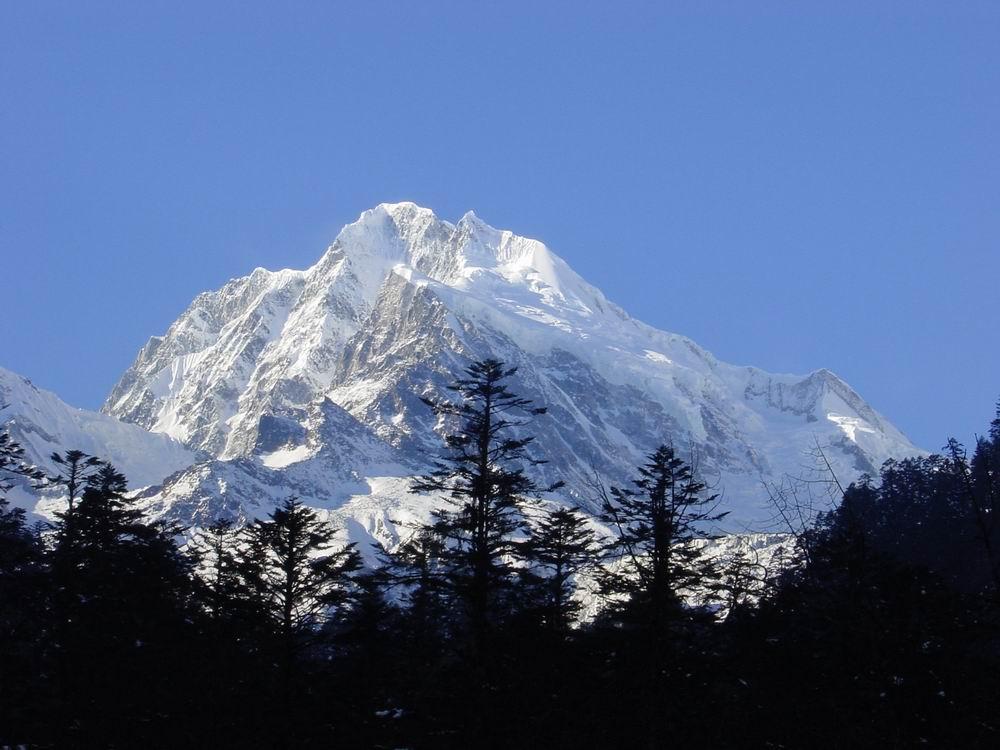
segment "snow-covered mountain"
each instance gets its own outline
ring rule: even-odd
[[[64,403],[55,394],[38,388],[26,378],[0,367],[0,428],[5,429],[25,450],[26,460],[51,474],[58,473],[59,467],[50,459],[51,453],[77,449],[111,462],[128,476],[134,488],[159,484],[169,475],[194,463],[197,454],[168,436],[149,432],[139,427],[99,413],[75,408]]]
[[[671,440],[723,494],[734,520],[752,522],[766,515],[760,483],[799,474],[819,445],[842,482],[876,469],[884,460],[921,452],[842,380],[825,369],[801,377],[724,364],[686,337],[657,330],[630,317],[540,242],[490,227],[470,212],[454,225],[411,203],[379,205],[345,228],[315,265],[305,271],[261,269],[196,298],[164,335],[151,338],[102,407],[106,415],[173,438],[206,457],[143,493],[151,511],[198,523],[223,515],[257,515],[279,496],[294,492],[316,506],[351,515],[371,534],[391,537],[393,516],[426,503],[407,492],[407,480],[440,450],[440,427],[419,397],[448,394],[446,386],[470,360],[491,355],[519,368],[513,387],[550,410],[533,425],[536,457],[547,459],[540,481],[566,480],[566,493],[586,506],[594,473],[611,483],[625,483],[648,450]]]

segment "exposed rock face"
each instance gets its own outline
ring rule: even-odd
[[[447,385],[471,359],[493,356],[519,368],[513,388],[550,409],[532,427],[537,457],[550,461],[540,469],[542,483],[563,478],[574,501],[587,505],[594,473],[613,483],[626,482],[647,451],[671,440],[723,494],[735,522],[762,518],[760,482],[800,473],[805,454],[821,445],[842,482],[877,468],[884,460],[921,452],[845,383],[825,369],[803,376],[775,375],[722,363],[687,338],[653,329],[627,315],[541,243],[489,227],[470,212],[454,225],[411,203],[377,206],[346,227],[313,267],[305,271],[256,271],[215,291],[200,295],[163,336],[150,339],[102,407],[106,414],[168,436],[210,457],[146,493],[151,510],[195,523],[219,515],[255,515],[274,498],[293,492],[324,508],[346,508],[391,486],[397,508],[421,502],[406,493],[405,477],[417,473],[440,448],[440,426],[419,398],[426,395],[448,396]]]

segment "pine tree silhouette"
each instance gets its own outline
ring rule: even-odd
[[[24,447],[14,440],[6,429],[0,429],[0,492],[5,492],[11,489],[13,479],[23,478],[35,483],[43,481],[45,477],[45,473],[25,461],[24,455]]]
[[[46,695],[48,687],[42,658],[44,649],[42,639],[49,625],[46,610],[47,580],[42,539],[27,526],[25,510],[11,507],[5,497],[0,497],[0,666],[3,676],[0,680],[0,746],[22,743],[31,736],[32,726],[46,718]]]
[[[662,746],[669,738],[697,740],[690,727],[700,723],[694,688],[705,680],[705,661],[697,644],[703,630],[712,625],[694,608],[687,606],[686,599],[710,593],[718,584],[719,574],[713,559],[706,555],[701,543],[713,536],[710,526],[727,515],[718,511],[718,496],[706,493],[706,485],[695,477],[691,467],[676,455],[671,445],[661,445],[640,469],[633,489],[612,488],[602,495],[602,518],[617,535],[607,547],[605,562],[600,571],[599,585],[608,602],[603,619],[628,627],[637,637],[617,645],[624,657],[616,675],[621,687],[634,693],[633,709],[642,717],[639,734],[630,741],[654,748]],[[682,693],[686,700],[670,699]]]
[[[244,538],[246,549],[241,557],[240,567],[254,607],[262,616],[273,642],[273,657],[278,673],[269,690],[276,707],[270,743],[278,747],[294,746],[303,741],[303,733],[309,724],[307,700],[311,693],[311,665],[319,663],[332,620],[345,615],[358,591],[355,576],[362,566],[361,558],[353,544],[334,548],[335,528],[314,510],[303,505],[298,498],[292,496],[282,501],[268,517],[245,528]]]
[[[690,466],[676,455],[672,446],[663,445],[650,455],[634,483],[635,489],[612,488],[603,494],[601,518],[618,534],[608,548],[608,559],[612,564],[602,570],[602,588],[606,594],[619,598],[625,608],[640,614],[654,630],[662,630],[669,618],[681,608],[684,596],[706,591],[715,585],[719,573],[698,542],[715,537],[711,525],[723,519],[729,512],[718,512],[718,495],[706,494],[707,486],[695,477]]]
[[[302,650],[307,648],[336,608],[349,603],[354,587],[353,575],[362,567],[361,557],[352,543],[333,550],[335,529],[330,523],[320,519],[316,511],[303,505],[295,496],[286,499],[264,520],[259,520],[246,528],[245,537],[250,547],[242,563],[243,575],[278,633],[289,658],[293,658]]]
[[[555,631],[563,632],[567,630],[581,609],[581,602],[573,597],[575,576],[596,566],[600,549],[596,533],[586,517],[576,508],[559,507],[546,509],[540,517],[529,524],[527,536],[519,551],[529,566],[525,574],[528,578],[528,584],[536,593],[544,626]]]
[[[192,633],[193,593],[191,564],[175,543],[182,529],[162,523],[146,523],[134,500],[128,496],[126,478],[112,466],[105,463],[87,479],[87,486],[73,512],[62,513],[54,535],[54,547],[50,555],[53,617],[51,645],[57,684],[54,726],[60,729],[59,744],[70,746],[133,745],[145,731],[173,737],[170,715],[189,709],[192,696],[181,687],[183,681],[175,663]],[[155,684],[149,681],[150,674],[158,676]]]
[[[471,363],[465,376],[449,387],[461,397],[458,402],[423,399],[438,416],[452,421],[455,431],[445,436],[447,452],[433,472],[413,482],[414,491],[446,493],[451,506],[435,511],[431,533],[444,541],[440,549],[445,581],[454,596],[464,607],[476,652],[483,655],[491,627],[500,620],[515,578],[512,562],[518,550],[515,535],[525,527],[524,505],[540,490],[523,468],[545,463],[531,458],[526,450],[534,437],[518,435],[534,416],[543,415],[546,410],[511,392],[504,382],[516,373],[516,368],[508,368],[500,361],[488,359]]]
[[[50,455],[51,460],[62,468],[62,472],[45,477],[50,484],[65,486],[67,493],[67,513],[72,514],[75,502],[80,492],[86,485],[88,479],[99,471],[103,465],[102,460],[78,450],[69,450],[62,454],[55,452]]]

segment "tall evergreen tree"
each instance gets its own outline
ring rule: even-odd
[[[626,697],[621,709],[629,714],[636,733],[628,742],[653,748],[664,746],[669,736],[697,739],[692,727],[704,725],[703,710],[712,698],[696,696],[706,692],[711,672],[704,643],[710,636],[711,618],[686,604],[685,598],[713,592],[720,576],[713,560],[704,553],[702,541],[712,537],[709,526],[727,514],[718,510],[718,499],[669,445],[662,445],[647,458],[631,488],[613,487],[602,495],[602,518],[616,535],[608,547],[599,578],[600,588],[609,605],[603,615],[604,621],[624,624],[634,636],[625,642],[610,636],[618,655],[612,675],[612,692]]]
[[[823,514],[808,533],[811,556],[780,574],[753,615],[735,620],[733,666],[746,688],[733,691],[736,700],[752,707],[740,719],[752,745],[801,747],[970,746],[964,739],[953,744],[943,738],[968,736],[956,710],[955,697],[967,688],[950,677],[965,660],[975,629],[964,623],[959,599],[926,564],[914,564],[914,553],[943,570],[942,562],[911,545],[915,538],[925,536],[921,527],[937,514],[934,502],[924,502],[927,487],[940,486],[941,462],[915,461],[889,465],[882,471],[891,483],[885,488],[867,482],[849,486],[839,507]],[[934,533],[949,535],[945,516],[939,516]],[[979,644],[980,659],[988,660],[992,649]],[[788,705],[795,705],[796,722],[787,719]],[[904,484],[918,492],[907,502]],[[923,482],[916,475],[926,472]]]
[[[67,495],[68,513],[72,514],[75,502],[81,490],[86,486],[88,478],[96,474],[103,465],[102,460],[75,449],[61,454],[57,452],[51,454],[50,459],[62,469],[57,473],[46,477],[49,483],[66,487]]]
[[[323,663],[321,657],[334,621],[345,617],[358,589],[355,577],[362,566],[361,558],[353,544],[334,549],[334,527],[293,496],[283,500],[266,519],[260,519],[244,530],[245,548],[240,565],[254,609],[261,613],[271,637],[263,645],[271,653],[278,672],[268,689],[275,707],[269,743],[275,747],[300,746],[311,714],[324,708],[315,703],[316,667]]]
[[[1000,404],[999,402],[987,436],[979,438],[964,481],[968,503],[976,525],[978,539],[989,566],[996,598],[1000,602]],[[952,443],[953,458],[957,458]]]
[[[132,746],[149,731],[175,738],[178,727],[169,722],[168,717],[191,709],[192,696],[182,688],[182,678],[176,666],[191,634],[191,567],[175,541],[181,529],[162,523],[146,523],[128,495],[126,477],[106,463],[87,480],[87,486],[72,513],[62,513],[56,529],[51,560],[54,617],[50,646],[58,687],[52,725],[62,733],[55,738],[64,746]],[[154,685],[148,677],[158,675]]]
[[[320,519],[316,511],[303,505],[297,497],[288,497],[264,520],[259,520],[245,530],[249,549],[243,558],[242,569],[251,590],[279,635],[286,660],[293,661],[311,644],[322,627],[338,607],[348,604],[355,587],[353,576],[362,566],[360,555],[352,544],[333,550],[334,526]]]
[[[250,590],[241,574],[241,561],[237,548],[241,531],[229,519],[218,519],[207,527],[197,530],[188,546],[188,553],[194,557],[200,573],[198,578],[200,598],[211,619],[217,623],[223,623],[236,617],[238,612],[246,608]]]
[[[0,428],[0,663],[3,676],[0,680],[0,745],[8,744],[12,746],[28,737],[33,723],[44,717],[43,699],[45,684],[41,639],[48,624],[45,614],[46,583],[44,546],[38,532],[28,527],[26,513],[22,508],[12,507],[4,495],[17,480],[35,483],[44,480],[44,474],[25,460],[23,448],[6,429]]]
[[[709,525],[725,517],[728,512],[718,512],[718,495],[706,494],[707,486],[696,478],[690,466],[676,455],[672,445],[661,445],[639,469],[639,477],[634,480],[635,489],[612,487],[609,493],[603,493],[601,518],[618,534],[608,548],[611,564],[602,571],[602,586],[606,593],[618,597],[625,595],[627,608],[641,611],[654,630],[662,627],[670,616],[680,608],[685,593],[698,594],[715,583],[718,573],[698,542],[712,537]]]
[[[434,643],[442,639],[447,631],[449,606],[445,564],[445,553],[446,541],[433,525],[416,529],[409,537],[403,540],[391,554],[383,554],[382,558],[388,586],[395,589],[406,610],[407,631],[406,636],[417,649],[432,648]]]
[[[488,359],[471,363],[464,378],[457,379],[449,388],[460,396],[459,402],[424,399],[425,403],[456,429],[445,437],[447,453],[437,464],[435,470],[414,483],[414,491],[447,493],[451,506],[434,512],[433,533],[445,541],[441,551],[447,585],[465,610],[475,649],[482,655],[490,628],[500,617],[514,580],[512,561],[516,552],[515,534],[525,526],[523,508],[528,499],[540,490],[523,468],[545,463],[531,458],[526,451],[534,437],[518,435],[532,418],[547,411],[509,390],[505,382],[517,372],[499,361]]]
[[[935,455],[888,461],[883,465],[877,482],[866,477],[847,488],[841,500],[835,528],[841,530],[852,524],[858,529],[855,536],[871,550],[894,561],[931,570],[959,590],[980,590],[991,587],[991,572],[981,544],[973,504],[969,501],[970,485],[968,465],[963,455],[956,453],[951,456]],[[804,543],[811,544],[824,536],[819,532],[831,523],[833,515],[829,515],[805,536]]]
[[[30,737],[32,726],[45,719],[44,697],[46,684],[44,664],[40,658],[43,650],[42,639],[49,625],[46,615],[46,571],[43,545],[39,535],[27,526],[25,510],[11,506],[5,497],[0,496],[0,670],[4,674],[0,681],[0,746],[14,746]]]
[[[578,574],[596,565],[600,548],[595,531],[586,518],[577,508],[556,507],[545,510],[541,516],[529,524],[527,537],[521,547],[521,554],[528,564],[529,585],[539,593],[540,611],[545,628],[561,632],[568,630],[583,605],[573,595],[573,581]]]

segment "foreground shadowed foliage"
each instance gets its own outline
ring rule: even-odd
[[[125,478],[108,465],[73,450],[58,458],[63,475],[46,478],[25,463],[18,445],[0,435],[0,479],[61,484],[71,501],[52,527],[29,528],[24,513],[0,499],[0,743],[38,747],[375,748],[661,748],[693,745],[716,748],[996,747],[1000,712],[1000,507],[1000,417],[970,455],[951,442],[945,455],[894,462],[847,489],[840,503],[794,540],[795,553],[768,576],[748,575],[747,561],[706,556],[704,543],[722,512],[690,466],[667,443],[649,456],[632,487],[601,489],[602,519],[616,534],[604,540],[579,510],[542,503],[530,477],[530,423],[545,411],[508,391],[504,382],[513,371],[491,360],[475,363],[455,385],[455,402],[428,402],[449,430],[440,464],[414,488],[443,494],[447,501],[426,526],[413,528],[377,571],[364,570],[358,550],[334,543],[335,529],[293,497],[245,529],[220,520],[179,547],[185,530],[143,519],[126,492]],[[594,617],[579,625],[578,581],[592,581],[600,604]]]

